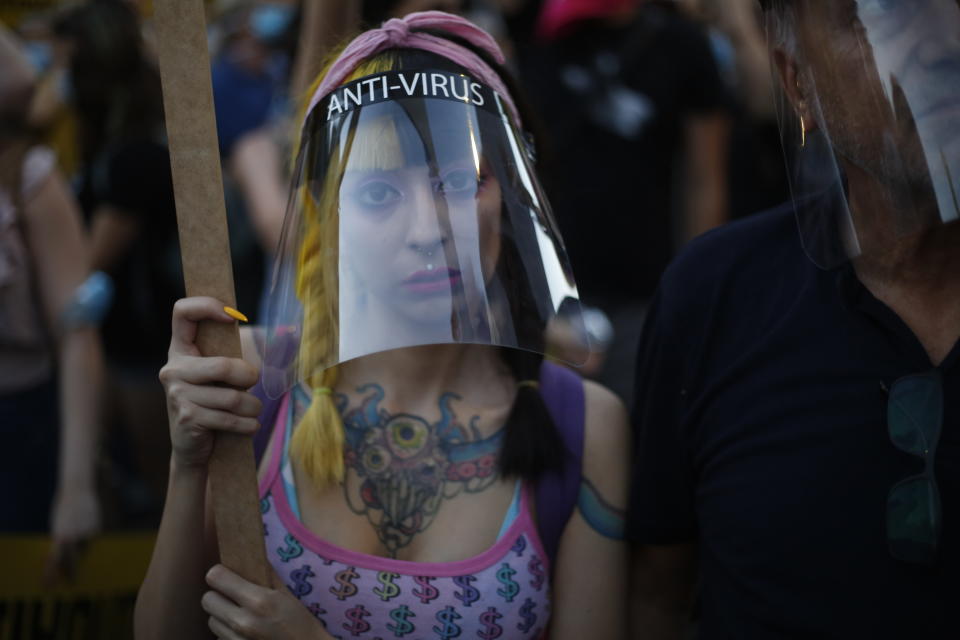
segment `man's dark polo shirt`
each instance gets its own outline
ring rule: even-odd
[[[792,212],[783,208],[718,230],[694,242],[665,273],[652,307],[639,354],[635,418],[637,448],[629,524],[633,540],[654,545],[699,541],[702,576],[699,612],[702,638],[960,638],[960,344],[940,366],[944,385],[944,423],[935,469],[944,508],[939,562],[931,569],[893,560],[887,550],[885,525],[887,493],[896,482],[923,469],[921,461],[895,449],[886,432],[886,391],[897,378],[934,368],[920,343],[899,318],[862,286],[849,266],[831,271],[820,271],[804,256]]]

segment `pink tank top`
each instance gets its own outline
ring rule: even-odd
[[[431,639],[471,638],[513,640],[544,637],[550,614],[550,587],[547,558],[532,517],[528,487],[523,487],[519,514],[505,534],[490,548],[473,558],[449,563],[423,563],[391,559],[350,551],[319,539],[295,516],[287,500],[280,469],[289,393],[278,413],[272,436],[274,446],[268,469],[260,484],[260,501],[268,560],[289,589],[322,623],[334,638],[367,638],[371,640],[392,638]]]

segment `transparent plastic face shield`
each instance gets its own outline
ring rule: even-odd
[[[277,262],[270,286],[263,379],[267,392],[273,396],[342,362],[377,352],[420,345],[457,343],[494,345],[543,352],[546,326],[559,312],[578,327],[580,306],[569,263],[548,205],[532,169],[527,143],[512,125],[495,92],[465,76],[445,71],[401,71],[373,75],[345,85],[318,104],[306,121]]]
[[[832,268],[859,256],[883,256],[906,238],[957,220],[960,215],[960,4],[955,0],[795,0],[765,14],[778,90],[778,111],[797,218],[805,250],[818,267]]]

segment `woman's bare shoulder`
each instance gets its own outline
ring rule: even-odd
[[[626,500],[626,478],[631,448],[631,436],[626,408],[622,400],[607,388],[593,381],[584,380],[585,410],[585,427],[582,472],[584,476],[605,493],[616,503],[624,504]]]
[[[596,382],[589,380],[584,380],[585,412],[585,441],[588,447],[591,442],[603,448],[625,444],[629,436],[628,418],[626,408],[622,400],[610,390]]]

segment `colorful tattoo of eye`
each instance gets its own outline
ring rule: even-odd
[[[625,511],[617,508],[606,502],[596,488],[587,478],[583,476],[579,492],[577,506],[581,514],[590,527],[603,536],[616,540],[624,539],[625,519]]]
[[[374,527],[382,544],[395,558],[398,551],[409,544],[416,534],[423,531],[431,524],[443,501],[464,493],[480,492],[492,485],[497,477],[497,458],[503,435],[503,429],[485,438],[478,429],[479,416],[473,416],[465,425],[456,415],[452,404],[462,398],[455,393],[445,393],[437,400],[441,419],[432,423],[421,416],[390,412],[380,406],[385,396],[383,388],[376,384],[367,384],[356,390],[365,397],[359,407],[349,408],[343,395],[337,398],[346,433],[345,462],[348,469],[354,471],[360,482],[359,491],[349,480],[343,484],[348,506],[359,515],[365,515]]]

